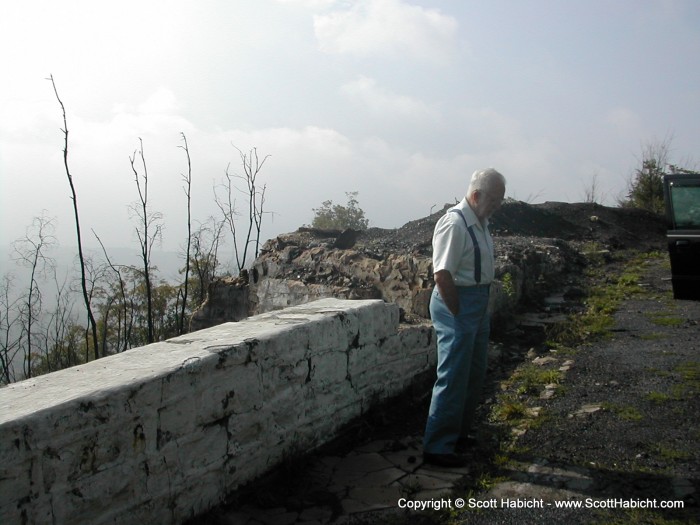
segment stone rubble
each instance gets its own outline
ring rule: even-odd
[[[402,320],[427,319],[430,293],[434,285],[431,261],[431,239],[435,224],[449,206],[443,210],[395,229],[372,228],[365,231],[341,231],[300,228],[295,232],[280,235],[265,243],[251,270],[236,278],[221,278],[210,286],[208,299],[192,317],[191,328],[195,330],[261,313],[328,297],[348,299],[380,299],[397,304],[402,309]],[[594,204],[545,203],[537,206],[508,199],[493,218],[491,227],[497,252],[497,264],[491,309],[496,319],[509,321],[514,311],[524,306],[540,305],[547,297],[546,312],[558,311],[576,294],[575,278],[585,263],[580,252],[594,250],[602,257],[612,249],[637,248],[664,234],[663,222],[660,218],[638,210],[605,207]],[[631,226],[643,229],[644,235],[630,233]],[[539,325],[543,319],[529,319]]]

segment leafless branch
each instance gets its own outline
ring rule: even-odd
[[[94,354],[96,359],[100,357],[98,342],[96,321],[94,317],[86,284],[85,265],[85,259],[83,250],[79,214],[78,209],[77,196],[72,175],[69,168],[68,159],[68,128],[65,107],[58,93],[55,81],[52,75],[48,78],[51,82],[57,99],[62,111],[63,120],[64,126],[62,130],[64,137],[64,146],[63,153],[64,165],[71,192],[71,198],[73,202],[73,207],[77,240],[79,261],[81,273],[81,284],[84,302],[88,315],[89,324],[92,332],[92,338],[94,349]]]

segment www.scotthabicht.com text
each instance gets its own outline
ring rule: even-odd
[[[426,500],[413,500],[401,497],[398,502],[398,507],[408,509],[421,511],[426,510],[459,509],[531,509],[535,508],[603,509],[684,509],[684,502],[679,500],[659,500],[651,498],[641,499],[631,499],[613,498],[601,499],[587,498],[583,500],[564,500],[546,501],[540,498],[534,498],[524,499],[520,498],[482,499],[470,498],[466,500],[461,498],[446,498]]]

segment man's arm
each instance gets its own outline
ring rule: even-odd
[[[434,274],[434,279],[439,292],[444,302],[450,311],[455,316],[459,314],[459,298],[456,286],[451,273],[447,270],[440,270]]]

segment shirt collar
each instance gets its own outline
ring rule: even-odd
[[[483,222],[478,219],[465,197],[454,207],[461,210],[465,217],[468,226],[475,225],[481,229],[486,230],[490,221],[486,218]]]

